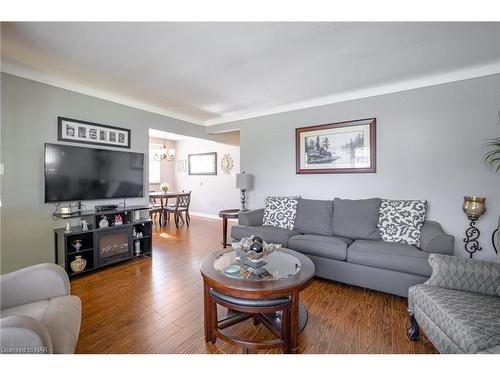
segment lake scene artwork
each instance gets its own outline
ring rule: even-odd
[[[364,143],[364,133],[361,131],[356,131],[340,134],[334,134],[312,137],[305,137],[305,148],[307,156],[307,164],[342,164],[351,167],[367,166],[369,161],[368,148]]]
[[[375,119],[361,120],[345,123],[323,125],[297,129],[297,145],[299,148],[297,151],[297,173],[339,173],[370,172],[374,171],[374,143]]]

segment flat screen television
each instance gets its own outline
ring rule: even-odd
[[[144,154],[140,153],[127,152],[45,143],[44,171],[45,179],[45,203],[90,200],[96,200],[139,197],[143,197],[144,177]]]

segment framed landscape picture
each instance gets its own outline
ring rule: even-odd
[[[188,154],[188,175],[217,175],[217,152],[212,152],[208,153]]]
[[[130,148],[130,138],[131,130],[112,126],[62,117],[58,117],[58,140],[60,141],[91,144],[124,148]]]
[[[343,173],[376,173],[376,118],[358,120],[306,127],[296,129],[296,174]]]

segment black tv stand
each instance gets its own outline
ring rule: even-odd
[[[109,265],[141,256],[152,257],[152,229],[148,206],[131,206],[118,209],[97,211],[98,210],[84,210],[67,214],[56,213],[53,217],[61,219],[74,219],[78,218],[85,219],[88,224],[88,230],[83,231],[80,224],[71,227],[71,232],[66,232],[64,228],[54,229],[55,247],[55,262],[63,267],[70,277],[91,272]],[[72,271],[71,262],[76,259],[76,256],[80,256],[87,261],[85,269],[79,272]],[[98,227],[104,215],[110,224],[106,227]],[[75,245],[78,241],[81,245],[78,250]],[[140,251],[136,254],[136,245]],[[117,219],[119,224],[114,224]],[[116,238],[121,238],[117,242]]]
[[[97,205],[95,206],[95,210],[101,212],[101,211],[105,211],[114,210],[118,208],[118,205],[116,204],[109,204],[107,205]]]

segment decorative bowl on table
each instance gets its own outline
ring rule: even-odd
[[[266,264],[262,259],[281,247],[281,244],[271,244],[267,243],[255,235],[250,237],[243,238],[238,242],[232,243],[232,247],[236,252],[237,257],[240,257],[245,264],[254,266],[255,267],[260,267]]]

